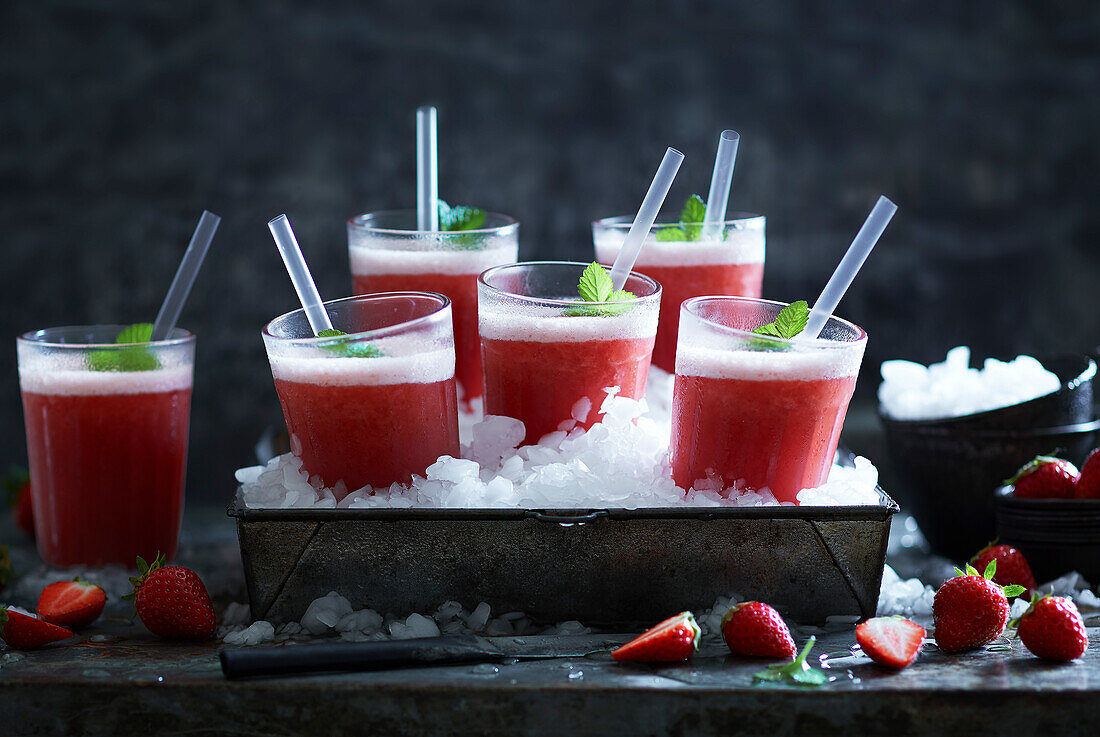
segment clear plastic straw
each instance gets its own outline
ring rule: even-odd
[[[713,239],[718,237],[726,213],[739,141],[739,134],[732,130],[724,130],[720,137],[705,212],[703,232],[703,239]]]
[[[306,316],[315,335],[324,330],[331,330],[332,326],[306,262],[294,235],[286,215],[283,214],[269,221],[268,226],[272,234],[305,312]]]
[[[812,339],[817,337],[836,308],[862,266],[896,212],[897,206],[885,196],[880,196],[874,207],[831,277],[811,310],[806,327],[799,337],[806,339]]]
[[[672,147],[668,148],[619,252],[612,267],[610,275],[614,289],[619,291],[623,288],[663,204],[684,157],[682,153]]]
[[[206,255],[220,221],[220,217],[208,211],[204,210],[186,251],[153,324],[151,340],[158,341],[166,339],[176,324]]]
[[[417,146],[417,227],[419,231],[437,231],[439,227],[438,204],[438,164],[437,141],[436,108],[431,106],[421,106],[416,112]]]

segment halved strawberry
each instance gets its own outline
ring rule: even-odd
[[[698,649],[701,632],[691,612],[683,612],[660,623],[612,652],[612,657],[619,661],[642,662],[677,662],[689,659]]]
[[[72,638],[72,632],[67,629],[49,623],[39,619],[10,610],[0,609],[0,636],[8,646],[14,649],[25,650],[35,649],[51,642]]]
[[[73,629],[80,629],[94,622],[101,614],[106,602],[106,595],[103,589],[97,585],[77,577],[75,580],[58,582],[48,585],[41,593],[36,608],[38,616],[44,621]]]
[[[926,635],[925,629],[919,625],[902,617],[890,616],[869,619],[856,627],[856,639],[865,654],[878,664],[889,668],[900,669],[912,663],[920,652]]]

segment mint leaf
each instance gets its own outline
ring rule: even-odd
[[[439,215],[439,227],[441,231],[457,231],[474,230],[482,227],[486,219],[486,212],[478,208],[462,205],[450,206],[445,202],[439,199],[438,203]]]
[[[794,662],[769,665],[766,670],[753,674],[754,681],[763,682],[780,682],[789,681],[795,685],[809,687],[818,687],[828,683],[828,677],[821,671],[810,666],[806,661],[808,655],[816,641],[816,637],[812,635]]]
[[[1008,586],[1004,587],[1003,592],[1006,598],[1012,598],[1020,596],[1027,590],[1023,585],[1013,584]]]
[[[594,303],[620,302],[636,299],[636,295],[626,290],[614,290],[610,276],[605,268],[596,261],[585,268],[579,281],[578,294],[585,303],[593,303],[564,310],[562,315],[569,316],[612,316],[621,314],[633,308],[634,304],[602,304],[598,306]]]
[[[688,240],[687,236],[683,228],[677,227],[670,228],[661,228],[655,231],[655,239],[660,242],[679,242]]]
[[[752,332],[756,334],[787,339],[793,338],[803,331],[806,326],[809,315],[808,305],[805,301],[801,300],[785,306],[777,316],[774,322],[755,328]]]
[[[92,351],[86,355],[85,362],[89,369],[96,371],[150,371],[161,367],[155,355],[146,346],[136,346],[118,350]],[[151,341],[153,325],[149,323],[136,323],[125,328],[116,336],[115,343],[120,344],[129,344],[146,343]]]
[[[689,197],[681,211],[681,222],[685,241],[697,241],[701,236],[706,207],[705,203],[700,196],[694,194]]]
[[[680,220],[681,224],[696,223],[701,223],[705,220],[706,205],[703,199],[697,194],[693,194],[686,201],[681,211]]]
[[[582,300],[589,302],[604,302],[609,299],[613,291],[613,285],[610,276],[604,267],[597,262],[593,262],[583,270],[578,286],[578,291]]]
[[[320,347],[341,357],[360,358],[375,358],[384,356],[383,352],[373,345],[368,343],[353,343],[346,341],[331,341],[320,344]],[[321,330],[316,336],[322,338],[346,336],[345,332],[333,329]]]

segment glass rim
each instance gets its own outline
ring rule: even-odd
[[[409,327],[441,320],[439,316],[442,311],[451,306],[451,301],[445,294],[423,291],[395,291],[393,292],[378,292],[329,300],[322,303],[326,310],[329,306],[352,302],[364,302],[390,298],[411,297],[428,299],[437,302],[437,308],[428,314],[389,326],[350,333],[338,337],[343,342],[366,339],[378,339],[406,331]],[[271,332],[271,327],[276,323],[298,314],[305,314],[303,307],[278,316],[266,323],[261,331],[262,336],[285,344],[301,346],[314,346],[330,343],[337,338],[316,336],[300,338],[290,338],[277,335]]]
[[[543,261],[527,261],[498,265],[485,270],[478,277],[478,285],[482,286],[496,294],[523,300],[527,302],[554,307],[576,308],[579,301],[539,297],[517,294],[489,284],[486,280],[487,276],[506,269],[527,266],[579,266],[583,272],[592,262],[560,261],[545,260]],[[660,297],[663,290],[662,285],[654,279],[642,273],[632,270],[628,275],[635,277],[655,288],[651,293],[626,300],[618,300],[603,302],[597,304],[618,305],[630,305]]]
[[[362,232],[383,235],[397,235],[401,236],[424,235],[443,237],[463,235],[480,235],[501,234],[513,229],[518,229],[520,221],[514,217],[493,211],[485,211],[487,220],[491,217],[506,221],[502,225],[475,229],[456,231],[448,231],[438,230],[422,231],[414,229],[405,229],[373,227],[365,224],[364,219],[386,216],[411,215],[415,221],[417,211],[410,209],[394,209],[362,213],[347,219],[348,226]]]
[[[623,230],[629,230],[636,215],[622,215],[603,218],[592,221],[591,225],[594,229]],[[728,214],[726,219],[720,222],[724,229],[739,224],[748,224],[760,220],[762,225],[767,216],[760,214],[738,211]],[[665,229],[682,227],[683,223],[679,221],[668,221],[664,222],[657,222],[650,228],[650,232]],[[704,222],[697,225],[703,226]]]
[[[131,326],[131,324],[106,324],[58,326],[25,332],[17,337],[17,342],[44,348],[71,350],[103,350],[131,348],[135,346],[158,348],[177,346],[196,342],[196,335],[183,328],[174,327],[170,337],[157,341],[149,341],[134,343],[82,343],[62,342],[46,339],[47,334],[66,330],[90,332],[97,329],[110,328],[117,328],[116,334]]]
[[[685,311],[708,326],[735,337],[746,339],[764,339],[782,344],[810,346],[825,349],[844,349],[867,342],[868,335],[866,331],[856,324],[832,314],[826,319],[826,325],[834,320],[852,330],[857,336],[851,341],[841,341],[818,337],[812,339],[786,338],[767,336],[728,326],[699,315],[693,308],[704,302],[735,302],[784,307],[791,304],[779,301],[730,295],[705,295],[687,299],[681,305],[681,312]]]

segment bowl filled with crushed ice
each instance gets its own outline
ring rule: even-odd
[[[1021,465],[1038,455],[1057,454],[1078,464],[1094,445],[1100,428],[1093,402],[1093,382],[1097,369],[1096,363],[1086,355],[1020,356],[1008,361],[988,358],[980,368],[972,368],[969,348],[959,347],[950,350],[945,361],[927,366],[907,361],[885,361],[881,368],[883,381],[879,388],[879,414],[886,433],[891,461],[897,474],[903,505],[910,508],[935,551],[950,557],[967,556],[994,537],[994,493]]]

